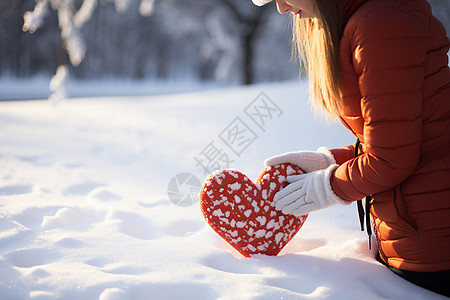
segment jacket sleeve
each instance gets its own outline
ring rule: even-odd
[[[363,132],[364,154],[343,163],[337,168],[331,179],[332,188],[338,196],[345,200],[358,200],[366,196],[387,190],[401,183],[413,172],[419,162],[422,124],[422,89],[426,51],[429,47],[430,40],[425,20],[419,20],[413,16],[389,7],[369,12],[357,22],[349,33],[352,45],[354,69],[358,76],[361,96],[361,114],[364,121]]]
[[[338,165],[341,165],[346,162],[355,157],[355,154],[354,145],[351,145],[340,148],[330,150],[335,160]]]

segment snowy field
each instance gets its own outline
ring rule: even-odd
[[[187,173],[201,181],[206,177],[205,168],[213,164],[210,155],[214,149],[221,159],[215,163],[241,170],[254,180],[263,168],[263,161],[267,156],[298,149],[315,149],[320,146],[336,147],[354,143],[354,138],[339,124],[328,125],[312,113],[307,103],[306,86],[296,83],[283,83],[167,95],[73,98],[52,105],[44,100],[0,102],[0,299],[7,299],[234,299],[445,299],[404,281],[376,262],[367,247],[366,234],[360,231],[355,205],[331,208],[311,214],[302,229],[277,257],[259,255],[250,259],[244,258],[222,240],[205,222],[190,187],[173,185],[177,174]],[[238,144],[226,138],[226,133],[237,124],[246,126],[248,136]],[[249,110],[263,98],[273,108],[263,111],[265,117],[253,120]],[[177,187],[179,194],[188,196],[178,206],[172,200]],[[7,98],[8,85],[0,87],[1,98]]]

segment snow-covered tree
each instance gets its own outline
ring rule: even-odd
[[[79,29],[91,18],[93,11],[98,7],[98,0],[83,0],[81,5],[77,11],[75,0],[36,0],[36,4],[33,11],[29,11],[24,14],[24,21],[23,30],[33,33],[42,25],[50,6],[53,10],[57,11],[59,27],[61,31],[61,38],[63,42],[63,46],[69,56],[72,65],[76,66],[80,64],[84,57],[86,51],[86,47],[82,36]],[[142,15],[148,16],[152,13],[154,5],[154,0],[140,0],[141,4],[139,10]],[[130,0],[110,0],[115,4],[116,10],[120,12],[126,10]]]
[[[85,23],[91,19],[93,12],[98,7],[98,0],[82,0],[81,6],[78,9],[74,0],[37,0],[33,11],[25,11],[24,18],[23,31],[27,31],[33,33],[41,27],[50,8],[57,12],[59,30],[60,28],[61,45],[67,53],[72,65],[77,66],[81,63],[85,56],[86,50],[86,46],[80,30]],[[68,75],[68,69],[66,65],[59,65],[57,71],[50,84],[50,88],[53,92],[50,99],[57,101],[65,97],[64,83]],[[140,0],[140,14],[147,16],[152,13],[154,5],[154,0]],[[130,0],[110,0],[115,4],[116,10],[120,12],[127,9]]]

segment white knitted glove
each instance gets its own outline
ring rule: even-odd
[[[268,158],[263,162],[267,166],[272,166],[284,163],[290,163],[296,165],[302,169],[306,172],[312,172],[318,170],[325,169],[329,166],[336,163],[335,159],[330,150],[325,147],[321,147],[314,151],[304,151],[290,152]]]
[[[281,210],[285,214],[291,214],[297,216],[305,215],[311,212],[337,204],[347,205],[351,203],[350,201],[345,201],[339,198],[332,190],[330,180],[331,175],[338,165],[334,164],[325,169],[305,174],[288,176],[287,180],[289,183],[286,187],[275,194],[273,201],[277,210]]]

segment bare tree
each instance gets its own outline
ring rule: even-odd
[[[255,40],[258,36],[261,26],[266,19],[268,9],[274,9],[269,5],[261,7],[255,7],[252,9],[242,9],[242,0],[232,1],[234,0],[219,0],[221,4],[227,9],[237,23],[238,23],[241,30],[239,31],[240,35],[243,55],[242,74],[244,74],[243,83],[246,84],[250,84],[254,83],[254,74]],[[251,1],[247,1],[247,5],[252,5]]]

